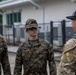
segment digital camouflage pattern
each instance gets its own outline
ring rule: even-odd
[[[0,75],[1,75],[1,67],[2,65],[4,75],[11,75],[9,62],[8,59],[7,50],[7,46],[2,36],[0,34]]]
[[[26,29],[31,28],[33,27],[38,28],[38,25],[36,20],[32,19],[28,19],[26,22],[25,27]]]
[[[59,65],[58,75],[76,75],[76,39],[74,38],[72,39],[70,39],[65,45],[63,49],[64,50],[62,54],[61,61]]]
[[[54,54],[53,50],[52,45],[51,45],[46,41],[44,41],[40,39],[36,40],[30,40],[32,41],[28,40],[25,44],[24,42],[19,48],[17,52],[16,58],[14,71],[14,75],[21,75],[22,70],[22,66],[23,64],[24,74],[22,75],[47,75],[47,69],[46,71],[47,67],[46,69],[47,63],[47,59],[49,61],[50,73],[50,75],[56,75],[56,67],[54,58]]]

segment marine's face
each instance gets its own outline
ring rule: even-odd
[[[76,20],[72,20],[74,21],[72,23],[74,32],[76,33]]]
[[[37,28],[33,27],[26,30],[26,31],[29,35],[33,37],[37,36],[38,32]]]

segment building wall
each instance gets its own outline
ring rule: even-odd
[[[76,3],[72,3],[71,0],[54,0],[50,1],[46,3],[45,14],[46,14],[45,17],[45,22],[49,22],[51,20],[55,20],[60,21],[58,20],[66,19],[64,18],[68,15],[71,15],[76,9]]]
[[[16,6],[6,9],[5,8],[5,13],[10,13],[18,11],[21,11],[22,13],[22,17],[21,15],[22,19],[22,23],[23,25],[28,18],[33,18],[37,20],[39,24],[40,23],[44,23],[43,22],[47,23],[51,21],[50,20],[58,21],[64,19],[66,19],[64,18],[68,15],[71,15],[73,11],[74,12],[76,9],[76,3],[73,3],[69,0],[49,0],[45,2],[44,1],[45,9],[44,7],[44,13],[42,8],[40,8],[36,9],[32,4],[27,4],[23,5],[25,4],[18,6],[14,7]],[[4,20],[4,21],[3,23],[6,24],[4,22],[7,22]]]
[[[4,14],[12,13],[20,11],[21,13],[21,24],[25,24],[25,22],[28,18],[32,18],[37,20],[39,24],[40,23],[43,23],[43,15],[42,17],[43,12],[41,8],[40,9],[36,9],[32,4],[28,4],[28,6],[26,3],[25,5],[21,5],[19,6],[13,7],[6,9],[4,9],[5,11],[3,15],[4,15],[3,21],[3,25],[7,24],[6,23],[5,18],[6,20],[6,15]]]
[[[38,22],[39,23],[43,23],[43,16],[42,15],[43,13],[41,7],[40,9],[36,9],[33,5],[28,5],[30,6],[23,7],[22,12],[22,23],[26,23],[25,22],[28,18],[32,18],[37,20]]]

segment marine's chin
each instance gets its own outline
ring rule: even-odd
[[[36,37],[38,35],[31,35],[32,37]]]

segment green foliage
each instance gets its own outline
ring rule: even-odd
[[[1,10],[0,8],[0,12],[3,12],[2,8]]]

